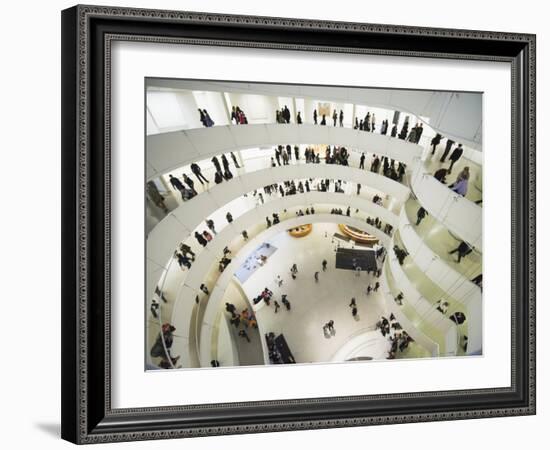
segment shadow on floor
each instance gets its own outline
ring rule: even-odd
[[[37,423],[35,424],[36,428],[49,435],[58,438],[61,436],[61,425],[58,423]]]

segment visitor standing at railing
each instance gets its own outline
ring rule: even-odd
[[[462,196],[466,195],[468,188],[469,176],[470,176],[469,172],[469,168],[467,165],[459,174],[455,182],[449,186],[453,191]]]
[[[204,180],[204,182],[209,183],[209,180],[205,178],[201,171],[200,167],[195,163],[192,163],[190,167],[192,169],[191,170],[197,178],[198,180],[201,184],[204,184],[202,180]]]
[[[285,105],[281,113],[282,116],[284,120],[287,124],[290,123],[291,114],[290,111],[286,105]]]
[[[184,181],[190,189],[194,195],[197,195],[199,193],[195,190],[194,186],[194,183],[190,177],[189,177],[184,173],[183,172],[182,177]]]
[[[463,149],[462,144],[459,144],[457,148],[454,149],[450,157],[450,159],[451,163],[447,173],[451,173],[452,169],[454,165],[461,157],[463,153]]]
[[[442,138],[442,135],[438,133],[437,133],[431,141],[432,150],[431,154],[434,155],[437,147],[440,143]]]
[[[472,252],[473,248],[468,245],[465,241],[461,241],[461,243],[456,248],[449,252],[447,253],[450,254],[458,253],[458,256],[457,263],[460,263],[461,259],[465,257],[467,255]]]

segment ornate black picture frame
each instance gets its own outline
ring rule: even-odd
[[[89,6],[76,6],[62,12],[62,393],[62,437],[78,444],[260,432],[535,414],[535,35],[525,34],[289,19]],[[370,54],[509,62],[512,68],[512,193],[512,359],[511,387],[504,388],[274,401],[129,409],[111,408],[110,305],[110,51],[112,42],[125,40],[164,43],[186,43],[257,48]]]

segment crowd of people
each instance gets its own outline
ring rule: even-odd
[[[176,329],[171,323],[162,323],[161,330],[158,334],[153,345],[150,350],[150,356],[154,358],[160,358],[160,360],[157,364],[158,367],[165,369],[177,368],[177,363],[181,356],[172,356],[171,351],[174,339],[174,332]]]
[[[245,308],[239,312],[236,306],[232,303],[226,302],[225,305],[225,312],[230,316],[229,323],[239,329],[245,329],[250,328],[257,329],[258,327],[256,318],[253,312],[249,308]]]
[[[259,203],[264,204],[263,194],[284,196],[307,192],[316,189],[322,192],[328,192],[332,181],[335,192],[343,193],[342,180],[320,180],[316,185],[312,179],[296,181],[286,181],[265,186],[262,192],[253,191]],[[402,183],[407,165],[384,156],[374,154],[368,170],[382,175]],[[440,161],[444,163],[449,155],[450,167],[438,169],[433,176],[443,183],[447,183],[446,177],[452,172],[453,167],[463,154],[462,143],[453,149],[454,142],[449,139]],[[301,157],[299,145],[278,145],[271,160],[271,166],[289,165],[292,160],[299,161]],[[193,180],[184,173],[180,179],[170,174],[169,181],[173,188],[180,193],[184,202],[198,195]],[[350,154],[345,147],[327,146],[324,153],[325,163],[348,166]],[[233,178],[228,158],[221,154],[221,163],[217,156],[213,156],[211,161],[215,169],[214,182],[218,184]],[[173,367],[179,357],[166,356],[164,345],[168,349],[172,346],[174,326],[165,323],[157,339],[161,338],[165,357],[160,365]],[[418,123],[408,132],[409,123],[406,121],[397,137],[397,126],[393,125],[391,136],[418,144],[423,132],[422,123]],[[244,323],[245,327],[238,334],[249,341],[246,328],[257,325],[254,314],[246,309],[238,313],[232,310],[231,323],[237,327]],[[190,269],[196,255],[188,245],[182,243],[174,253],[174,257],[182,270]],[[465,166],[459,173],[456,178],[448,187],[461,196],[467,195],[470,176],[469,167]],[[217,233],[213,219],[206,220],[207,230],[195,231],[194,236],[199,245],[206,247]],[[392,349],[390,356],[407,348],[412,339],[404,332],[392,335]],[[376,132],[376,115],[368,113],[366,117],[359,122],[356,117],[354,129]],[[158,207],[168,212],[163,197],[153,183],[149,182],[146,187],[148,195]],[[272,298],[273,294],[267,287],[255,300],[264,301],[268,306],[273,305],[276,314],[282,305]],[[391,314],[389,321],[382,317],[379,328],[384,336],[389,332],[388,327],[399,331],[400,325]],[[367,217],[365,222],[391,235],[393,227],[389,224],[383,224],[379,217]],[[233,106],[231,116],[232,123],[239,125],[248,123],[245,113],[237,106]],[[464,241],[448,254],[458,253],[458,263],[474,249]],[[320,163],[321,157],[313,147],[307,147],[304,153],[305,163]],[[290,123],[291,115],[287,105],[277,112],[277,123]],[[193,163],[190,170],[202,185],[209,183],[197,163]],[[201,121],[206,128],[215,124],[206,110],[199,109]],[[408,255],[406,250],[394,245],[393,250],[401,266]],[[343,112],[334,110],[332,115],[333,125],[343,127]],[[220,273],[231,261],[228,247],[219,263]],[[266,216],[266,225],[269,227],[280,222],[279,213],[273,213],[271,218]],[[432,155],[444,138],[438,133],[431,141]],[[417,212],[417,226],[429,214],[424,208],[420,207]],[[297,216],[316,214],[312,206],[296,211]],[[435,307],[445,315],[449,304],[441,299]],[[457,312],[450,318],[458,324],[465,321],[464,313]],[[323,326],[323,332],[334,333],[334,323],[332,319]],[[345,212],[340,208],[333,208],[330,213],[350,216],[351,212],[349,206]],[[389,125],[385,119],[380,126],[380,134],[387,134]],[[286,310],[292,309],[286,295],[282,295],[281,302]],[[354,297],[349,305],[353,316],[357,316],[357,306]],[[373,286],[367,285],[367,295],[378,290],[379,284],[378,280]],[[154,301],[151,306],[151,314],[157,319],[158,302]],[[241,167],[235,155],[232,151],[230,155],[236,169]],[[296,279],[298,271],[294,264],[290,271],[292,279]],[[482,279],[482,273],[471,281],[481,287]],[[365,169],[365,153],[360,156],[360,169]],[[373,198],[374,203],[381,204],[383,199],[376,194]],[[160,356],[158,341],[151,351]],[[226,217],[228,224],[234,220],[231,213],[227,212]],[[403,297],[401,292],[395,299],[397,303],[402,303]],[[327,117],[323,114],[319,124],[326,125]],[[318,123],[319,114],[314,110],[314,124]],[[299,111],[296,117],[296,123],[303,123]],[[314,272],[315,281],[319,282],[319,272]],[[243,239],[248,240],[248,233],[244,230]],[[361,184],[356,187],[360,195]],[[326,271],[326,260],[322,269]]]
[[[403,182],[406,171],[406,164],[384,156],[373,155],[373,159],[370,166],[370,172],[377,173],[398,182]],[[194,180],[184,172],[179,178],[173,174],[168,174],[168,181],[175,191],[179,192],[183,201],[187,201],[198,195]],[[272,167],[289,165],[292,160],[299,161],[301,157],[299,145],[291,146],[277,145],[274,151],[274,156],[270,158]],[[227,155],[223,154],[219,158],[215,155],[210,159],[214,169],[213,180],[216,185],[235,178]],[[333,146],[326,146],[323,158],[326,164],[332,164],[348,166],[350,153],[345,147]],[[148,181],[146,189],[149,200],[166,214],[169,212],[164,198],[153,181]],[[467,182],[469,178],[468,167],[458,175],[459,176],[451,188],[460,193],[467,191]],[[197,180],[208,189],[210,181],[203,173],[198,163],[194,162],[190,166],[191,171]],[[307,147],[304,152],[305,162],[316,164],[321,163],[321,157],[313,147]],[[243,168],[234,152],[230,152],[229,155],[236,170]],[[329,190],[328,182],[318,185],[318,190],[324,192]],[[297,192],[309,192],[310,187],[308,182],[300,187]],[[365,153],[361,154],[359,168],[365,169]],[[335,192],[343,193],[344,191],[341,187],[341,179],[335,186]],[[357,196],[361,190],[361,185],[357,183]]]
[[[242,109],[238,106],[233,106],[232,109],[231,116],[231,120],[232,124],[239,125],[248,124],[248,121],[246,116]]]
[[[387,359],[395,359],[398,352],[404,352],[408,347],[411,342],[415,340],[404,330],[396,319],[393,313],[390,313],[389,319],[383,316],[380,319],[376,324],[376,329],[380,330],[382,336],[387,337],[391,345]]]

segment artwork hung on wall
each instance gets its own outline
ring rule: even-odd
[[[535,183],[535,39],[534,35],[76,5],[62,12],[63,146],[62,437],[76,444],[531,414],[535,413]]]
[[[333,103],[315,100],[327,97],[325,86],[157,79],[146,80],[146,159],[150,166],[170,168],[150,172],[146,179],[146,271],[151,274],[160,266],[166,267],[146,288],[146,365],[149,370],[212,367],[476,356],[482,355],[482,92],[417,91],[330,86]],[[171,216],[182,222],[181,227],[166,231]],[[407,111],[390,127],[396,108]],[[170,105],[179,105],[172,114],[166,113]],[[300,91],[300,97],[289,97],[289,92]],[[456,111],[454,118],[441,111]]]

